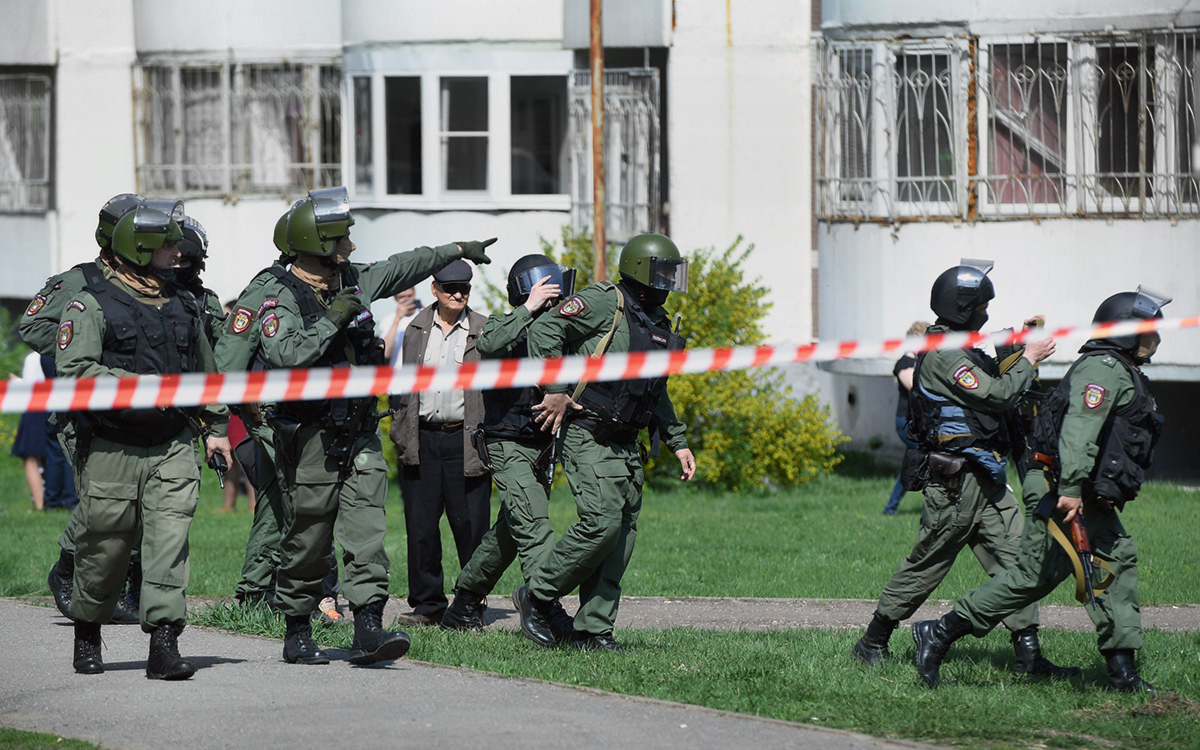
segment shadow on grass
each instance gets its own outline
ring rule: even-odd
[[[843,454],[843,459],[834,469],[834,475],[855,479],[878,479],[887,478],[894,479],[897,475],[897,469],[891,465],[881,462],[871,453],[860,451],[848,451]]]

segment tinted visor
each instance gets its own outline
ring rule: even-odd
[[[563,297],[573,294],[576,273],[575,269],[558,264],[541,266],[529,269],[518,275],[515,280],[518,296],[527,297],[533,288],[541,279],[550,278],[549,284],[559,286]]]
[[[321,240],[336,240],[346,235],[353,220],[349,205],[348,190],[344,187],[310,191],[309,196],[312,204],[317,231]]]
[[[681,258],[657,258],[653,257],[647,259],[648,267],[648,277],[647,286],[652,288],[676,292],[686,292],[688,288],[688,278],[689,260]]]
[[[179,224],[183,223],[185,217],[184,208],[184,203],[181,201],[157,200],[142,201],[142,206],[153,209],[165,214],[172,220]]]
[[[1161,308],[1172,301],[1172,298],[1145,287],[1139,285],[1132,307],[1132,316],[1141,319],[1150,319],[1161,315]]]

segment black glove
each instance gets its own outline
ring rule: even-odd
[[[462,250],[462,257],[476,264],[489,264],[493,261],[484,253],[484,249],[498,240],[494,237],[484,241],[469,241],[456,243]]]
[[[336,294],[331,301],[326,317],[339,329],[344,327],[366,308],[362,300],[352,289],[343,289]]]

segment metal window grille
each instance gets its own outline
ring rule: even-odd
[[[604,151],[606,186],[605,228],[607,241],[621,243],[640,233],[661,230],[660,166],[659,70],[647,69],[605,69],[605,146]],[[591,227],[593,222],[590,70],[572,71],[570,89],[570,161],[571,225],[577,231]]]
[[[863,42],[825,42],[820,46],[817,84],[818,130],[818,209],[821,219],[897,221],[906,217],[995,220],[1051,215],[1164,217],[1177,218],[1200,216],[1200,189],[1193,173],[1200,36],[1195,29],[950,40],[890,40]]]
[[[50,147],[51,81],[47,75],[0,75],[0,212],[45,212],[49,206],[50,178]]]
[[[234,197],[261,194],[291,194],[341,184],[340,127],[340,69],[334,65],[314,63],[184,65],[155,63],[141,66],[135,96],[139,191],[147,195]]]

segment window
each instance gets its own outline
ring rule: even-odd
[[[354,77],[352,90],[355,128],[354,142],[355,164],[355,178],[358,185],[368,191],[373,189],[374,177],[372,149],[373,145],[372,134],[371,79],[364,77]]]
[[[413,77],[390,77],[385,80],[386,95],[387,143],[387,193],[392,194],[418,195],[422,193],[422,156],[421,79]],[[366,192],[366,187],[358,185],[359,192]]]
[[[510,87],[511,177],[513,194],[551,194],[565,192],[566,150],[566,78],[561,76],[512,76]]]
[[[49,207],[50,177],[50,150],[51,80],[48,74],[0,74],[0,212],[45,212]]]
[[[442,188],[446,191],[486,191],[488,186],[488,82],[486,78],[442,78],[440,82],[440,105],[441,171],[444,181]]]
[[[198,196],[233,196],[255,194],[293,194],[341,183],[340,72],[336,65],[313,63],[231,63],[207,64],[147,63],[138,68],[140,84],[135,93],[139,191],[147,195]]]
[[[902,51],[895,55],[894,75],[898,148],[896,154],[897,196],[900,201],[922,203],[949,203],[954,193],[955,157],[953,145],[953,95],[949,54],[942,52],[916,52]]]

